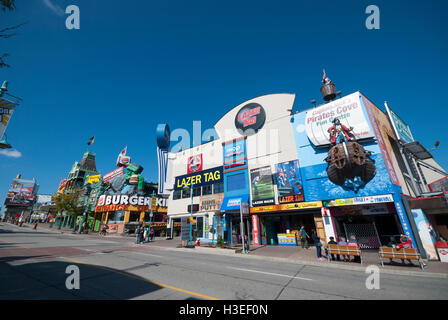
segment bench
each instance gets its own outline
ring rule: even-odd
[[[328,244],[327,248],[328,250],[328,260],[330,263],[331,259],[331,254],[343,255],[350,256],[359,256],[361,264],[362,264],[363,260],[362,259],[362,254],[359,246],[340,245],[336,244]]]
[[[400,259],[417,260],[418,261],[422,270],[424,270],[424,265],[420,255],[417,250],[416,248],[395,248],[383,246],[379,248],[379,256],[382,266],[384,267],[383,257],[384,258],[396,259]]]

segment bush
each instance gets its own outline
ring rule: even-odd
[[[216,246],[222,248],[224,248],[224,241],[222,237],[220,236],[218,236]]]

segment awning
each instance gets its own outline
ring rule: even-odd
[[[225,197],[222,203],[220,210],[222,211],[239,210],[240,208],[241,203],[245,203],[244,202],[248,203],[249,199],[249,194],[239,196],[235,197]]]

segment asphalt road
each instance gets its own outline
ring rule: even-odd
[[[67,234],[60,234],[0,223],[0,300],[14,299],[133,299],[165,300],[206,299],[244,300],[359,299],[448,299],[448,279],[424,276],[407,276],[379,273],[379,289],[367,289],[366,280],[371,274],[365,272],[256,259],[234,256],[199,253],[186,250],[164,249],[151,244],[135,245],[131,239],[117,242],[107,238]],[[67,267],[72,265],[79,267],[79,289],[68,289],[66,285],[67,279],[75,277],[73,273],[66,273]]]

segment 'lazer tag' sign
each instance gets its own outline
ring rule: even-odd
[[[195,187],[212,184],[222,182],[222,167],[217,167],[215,168],[201,171],[201,172],[176,177],[174,189],[177,190],[183,189],[185,187],[191,187],[192,185]]]
[[[235,125],[239,133],[243,135],[250,135],[255,133],[262,128],[265,122],[266,118],[266,114],[263,108],[260,104],[256,103],[249,103],[241,108],[237,114],[235,118]]]

